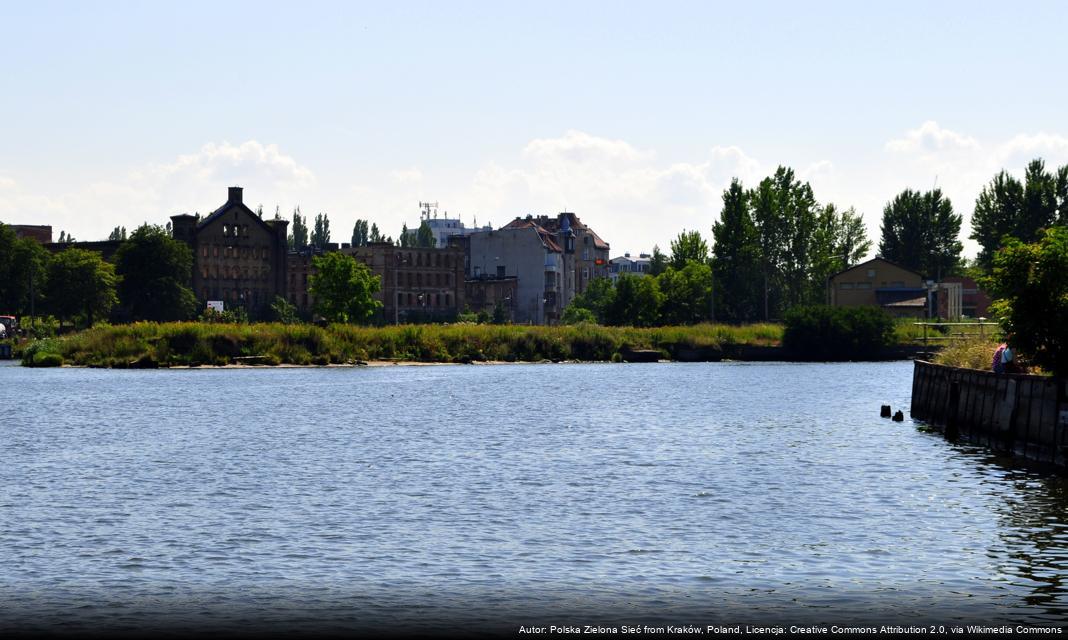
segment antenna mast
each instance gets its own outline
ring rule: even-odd
[[[431,212],[433,209],[434,217],[436,217],[438,202],[424,202],[420,201],[419,205],[421,212],[420,219],[431,220]]]

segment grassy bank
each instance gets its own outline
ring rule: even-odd
[[[575,360],[600,361],[617,360],[630,350],[659,350],[665,358],[693,356],[713,357],[724,349],[735,345],[774,346],[782,340],[782,326],[774,324],[757,324],[741,326],[711,325],[653,328],[605,327],[587,324],[551,327],[506,325],[409,325],[376,327],[261,324],[137,323],[128,325],[101,326],[75,334],[35,342],[23,351],[25,366],[54,366],[62,364],[124,368],[131,367],[223,365],[241,362],[252,364],[325,364],[375,360],[391,360],[435,362]]]

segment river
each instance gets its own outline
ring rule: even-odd
[[[908,410],[912,364],[895,362],[830,364],[738,363],[589,364],[125,371],[0,367],[0,630],[268,629],[279,631],[390,629],[514,631],[522,624],[747,624],[751,623],[1052,624],[1068,618],[1068,490],[1062,479],[1008,464],[979,448],[950,444],[938,435],[878,417],[881,403]]]

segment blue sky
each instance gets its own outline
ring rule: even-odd
[[[164,221],[175,212],[209,211],[223,202],[227,185],[241,184],[250,204],[329,213],[335,240],[347,240],[356,217],[371,219],[391,235],[417,220],[417,201],[435,199],[452,215],[500,225],[517,215],[574,210],[613,245],[613,254],[662,247],[683,227],[708,232],[720,208],[720,194],[733,175],[752,185],[780,164],[790,165],[813,184],[818,199],[861,210],[875,239],[883,204],[903,188],[943,187],[967,222],[979,189],[1002,167],[1017,173],[1032,156],[1054,164],[1068,163],[1068,86],[1063,73],[1068,3],[1043,3],[671,3],[570,2],[298,3],[28,3],[0,1],[0,59],[4,68],[0,106],[0,221],[47,224],[83,239],[103,238],[113,226]]]

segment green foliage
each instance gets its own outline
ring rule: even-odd
[[[316,272],[310,279],[309,291],[315,298],[315,311],[328,321],[344,323],[351,322],[357,323],[366,321],[382,304],[373,296],[381,287],[380,278],[372,274],[366,266],[351,256],[337,252],[332,252],[313,258],[313,265]]]
[[[403,223],[401,232],[399,238],[399,243],[400,247],[408,247],[412,246],[413,239],[407,227],[406,223]]]
[[[877,357],[882,349],[894,343],[895,325],[893,318],[877,307],[836,307],[824,305],[796,306],[787,311],[784,320],[783,346],[802,358],[824,360],[865,359]]]
[[[664,295],[660,292],[656,277],[621,274],[616,282],[615,295],[605,311],[605,324],[617,326],[651,327],[659,324],[661,307]]]
[[[975,335],[966,339],[949,341],[932,359],[935,363],[956,367],[990,371],[993,354],[1001,342],[1001,338],[995,331],[983,336]]]
[[[372,223],[369,236],[368,238],[369,242],[380,242],[385,240],[378,228],[376,223]]]
[[[309,242],[309,237],[306,219],[301,213],[299,206],[294,209],[292,222],[288,239],[289,248],[292,250],[300,250],[306,248]]]
[[[499,300],[495,303],[491,321],[492,323],[498,325],[508,323],[508,314],[503,303]]]
[[[716,276],[715,290],[717,318],[736,323],[758,317],[761,307],[761,251],[760,238],[749,205],[749,195],[736,178],[722,195],[723,205],[719,220],[713,224],[713,266]]]
[[[1068,376],[1068,276],[1068,226],[1055,226],[1039,234],[1039,241],[1028,244],[1009,237],[1003,249],[996,254],[993,264],[993,273],[986,283],[995,300],[992,306],[1007,336],[1008,343],[1037,365],[1061,377]]]
[[[87,326],[92,326],[94,318],[104,317],[118,301],[116,290],[118,279],[113,265],[104,261],[98,253],[71,247],[53,256],[48,266],[46,297],[48,306],[60,320],[83,315]]]
[[[660,324],[677,325],[687,325],[709,320],[711,312],[713,275],[711,267],[706,263],[691,261],[681,269],[670,267],[655,279],[659,289],[663,295],[661,317],[656,321]]]
[[[167,321],[191,319],[196,311],[197,300],[190,287],[193,264],[193,255],[188,245],[171,237],[162,227],[143,225],[134,231],[126,242],[121,245],[115,255],[116,272],[121,278],[118,290],[120,301],[134,320]]]
[[[109,235],[108,240],[111,241],[127,241],[127,232],[125,227],[116,226],[113,230]]]
[[[220,312],[212,308],[206,308],[198,318],[199,322],[206,323],[229,324],[249,324],[249,318],[245,307],[241,306],[235,306],[237,307],[227,308]]]
[[[690,262],[704,262],[708,260],[709,252],[707,244],[698,231],[691,231],[683,230],[671,244],[671,251],[670,266],[678,270],[682,269]]]
[[[41,298],[41,293],[45,287],[47,275],[47,266],[51,256],[37,241],[29,238],[18,239],[13,229],[0,223],[0,314],[9,315],[27,315]]]
[[[596,278],[591,280],[585,292],[575,296],[564,311],[563,317],[567,317],[568,309],[574,308],[579,309],[585,309],[591,312],[598,323],[606,324],[609,310],[615,299],[615,289],[612,281],[607,278]]]
[[[1004,171],[999,172],[978,196],[972,218],[972,233],[970,237],[978,242],[981,247],[977,261],[985,272],[992,267],[995,253],[1003,244],[1003,238],[1008,235],[1026,243],[1033,242],[1038,239],[1040,230],[1053,224],[1068,225],[1068,165],[1062,166],[1054,172],[1047,171],[1042,159],[1036,159],[1028,164],[1023,183]]]
[[[649,275],[657,276],[663,272],[667,268],[668,262],[668,258],[660,249],[658,245],[654,245],[649,266]]]
[[[320,213],[316,216],[310,242],[312,246],[321,249],[325,249],[330,240],[330,226],[327,214]]]
[[[298,322],[297,308],[282,296],[275,296],[271,306],[271,310],[274,320],[283,324],[293,324]]]
[[[357,219],[355,223],[351,240],[351,244],[353,247],[364,246],[368,244],[369,239],[368,220]]]
[[[597,323],[597,317],[590,309],[576,306],[572,303],[566,307],[562,316],[561,322],[566,325],[570,325],[582,323]]]
[[[961,224],[961,216],[954,213],[951,202],[937,189],[923,193],[907,189],[898,195],[884,208],[879,249],[881,256],[926,277],[938,280],[945,276],[957,274],[962,267],[962,243],[958,240]]]
[[[423,219],[416,233],[415,240],[415,246],[422,248],[434,248],[436,245],[436,241],[427,221]]]

